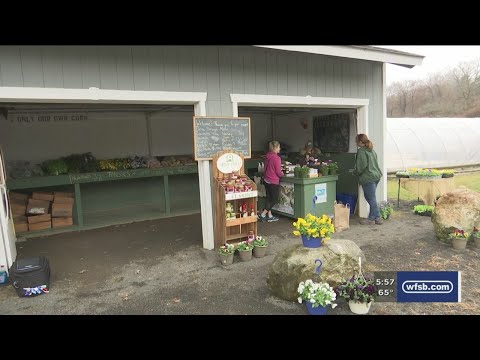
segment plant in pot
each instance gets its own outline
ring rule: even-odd
[[[381,201],[379,208],[381,216],[384,219],[389,219],[389,217],[393,214],[394,210],[393,205],[392,205],[385,201],[383,201],[382,203]]]
[[[366,278],[361,274],[359,275],[355,275],[350,279],[337,286],[335,290],[338,296],[339,297],[345,299],[348,303],[351,311],[356,314],[365,314],[369,312],[371,305],[375,299],[376,293],[376,288],[374,284],[374,280],[370,278]]]
[[[303,245],[309,248],[317,248],[321,246],[324,241],[328,240],[335,231],[332,219],[326,215],[324,215],[320,218],[313,215],[309,213],[305,218],[299,218],[293,224],[296,230],[292,231],[294,235],[302,237]]]
[[[238,242],[237,250],[238,250],[241,261],[247,261],[251,260],[252,256],[252,251],[254,247],[255,246],[251,243],[254,241],[243,241],[239,243]]]
[[[321,162],[320,167],[320,171],[323,177],[329,175],[329,162]]]
[[[308,278],[308,280],[300,282],[297,291],[299,295],[298,300],[299,304],[305,301],[309,314],[314,315],[325,315],[327,312],[329,304],[334,309],[337,305],[335,302],[336,298],[336,294],[333,288],[327,283],[317,283]]]
[[[452,233],[449,234],[449,238],[452,239],[452,245],[454,249],[459,250],[464,250],[466,247],[469,236],[469,234],[463,230],[459,229],[455,229]]]
[[[330,175],[336,175],[339,168],[338,164],[335,162],[331,162],[328,166],[328,171]]]
[[[304,165],[305,166],[297,167],[294,170],[294,176],[300,178],[308,178],[309,172],[310,172],[310,168],[308,166]]]
[[[442,174],[442,178],[448,178],[453,177],[455,173],[454,174],[454,170],[450,169],[442,169],[444,170],[440,170],[441,174]]]
[[[473,231],[472,232],[472,237],[476,246],[480,248],[480,232],[478,228],[474,227]]]
[[[253,243],[252,243],[254,247],[253,250],[253,256],[257,258],[260,258],[265,256],[266,250],[268,246],[268,242],[261,236],[257,236]]]
[[[233,257],[235,249],[233,244],[226,244],[224,245],[219,247],[218,251],[219,253],[219,257],[222,264],[223,265],[231,265],[233,262]]]
[[[434,206],[428,205],[415,205],[413,211],[415,214],[423,216],[432,216],[433,210],[434,210]]]

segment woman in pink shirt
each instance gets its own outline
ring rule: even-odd
[[[277,141],[271,141],[269,144],[269,152],[266,154],[264,172],[264,179],[266,191],[266,198],[265,207],[262,213],[259,217],[260,220],[270,222],[279,221],[278,217],[273,216],[271,210],[272,208],[278,201],[280,189],[280,178],[284,176],[284,175],[281,169],[281,159],[278,154],[280,151],[280,143]]]

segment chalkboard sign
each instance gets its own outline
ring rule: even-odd
[[[223,150],[230,149],[243,153],[244,158],[251,158],[251,145],[250,118],[246,118],[234,117],[230,118],[216,117],[193,117],[194,138],[195,160],[208,160],[212,159],[214,155]]]
[[[350,114],[345,113],[344,113],[330,115],[318,116],[313,117],[313,140],[315,147],[319,147],[322,152],[348,152],[349,148],[350,130]]]

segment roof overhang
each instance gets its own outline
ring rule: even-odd
[[[393,50],[370,46],[334,46],[330,45],[324,46],[308,46],[302,45],[296,46],[272,45],[270,46],[256,45],[254,46],[279,50],[299,52],[305,53],[327,55],[332,56],[349,58],[388,63],[411,68],[422,63],[424,56],[410,53]]]

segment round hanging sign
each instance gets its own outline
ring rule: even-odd
[[[225,173],[231,173],[235,171],[239,171],[241,168],[243,164],[242,163],[242,158],[238,155],[234,153],[226,153],[219,157],[217,161],[217,167],[220,172]]]

